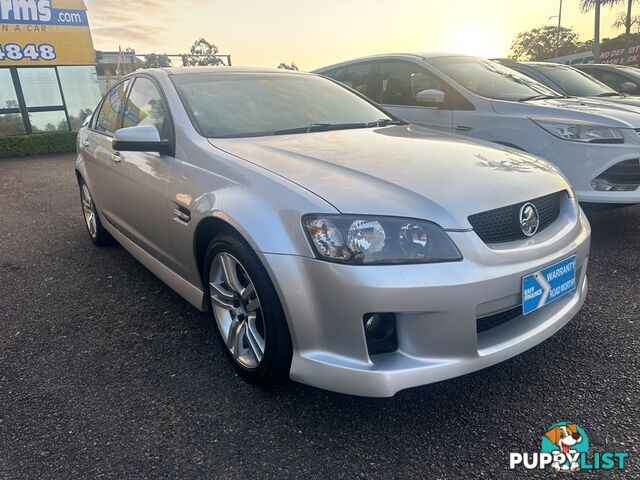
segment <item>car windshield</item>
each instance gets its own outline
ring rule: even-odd
[[[194,73],[174,75],[172,79],[183,101],[184,105],[200,133],[209,138],[247,137],[369,127],[393,123],[392,119],[381,110],[347,89],[326,78],[312,75],[268,73]]]
[[[428,62],[465,88],[476,94],[492,99],[512,101],[521,101],[560,97],[561,95],[536,81],[511,69],[491,61],[473,57],[452,56],[429,59]]]
[[[571,67],[560,65],[553,65],[536,65],[531,67],[547,77],[557,84],[568,94],[574,96],[582,96],[586,97],[595,96],[608,96],[619,95],[618,93],[604,84],[589,76]]]

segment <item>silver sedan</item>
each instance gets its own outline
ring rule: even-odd
[[[290,379],[330,390],[364,396],[391,396],[400,390],[472,372],[519,354],[554,334],[578,312],[586,296],[590,228],[566,179],[546,161],[523,153],[407,124],[348,88],[326,78],[304,73],[235,68],[146,70],[126,77],[111,89],[79,133],[76,172],[87,231],[96,246],[115,240],[185,299],[211,317],[225,352],[244,378],[266,385]]]

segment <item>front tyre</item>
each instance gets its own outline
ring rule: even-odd
[[[112,236],[103,227],[97,212],[97,209],[89,189],[85,181],[80,177],[79,182],[81,204],[86,228],[93,243],[98,246],[103,246],[111,244],[113,240]]]
[[[241,375],[249,381],[266,386],[282,383],[288,379],[292,353],[292,346],[286,319],[276,291],[264,267],[249,245],[238,234],[224,234],[211,241],[205,256],[204,281],[207,302],[215,324],[218,337],[227,355]]]

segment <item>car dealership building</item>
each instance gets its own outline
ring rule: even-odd
[[[89,27],[86,9],[83,0],[0,0],[0,135],[26,134],[49,131],[77,130],[101,98],[96,69],[96,56]]]

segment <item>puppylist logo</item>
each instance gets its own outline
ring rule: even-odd
[[[624,471],[629,452],[596,452],[590,453],[590,444],[586,433],[579,425],[567,422],[561,422],[553,425],[542,435],[541,451],[530,453],[511,452],[509,466],[511,470],[523,468],[529,470],[550,468],[558,472],[597,471],[608,471],[615,470]]]

